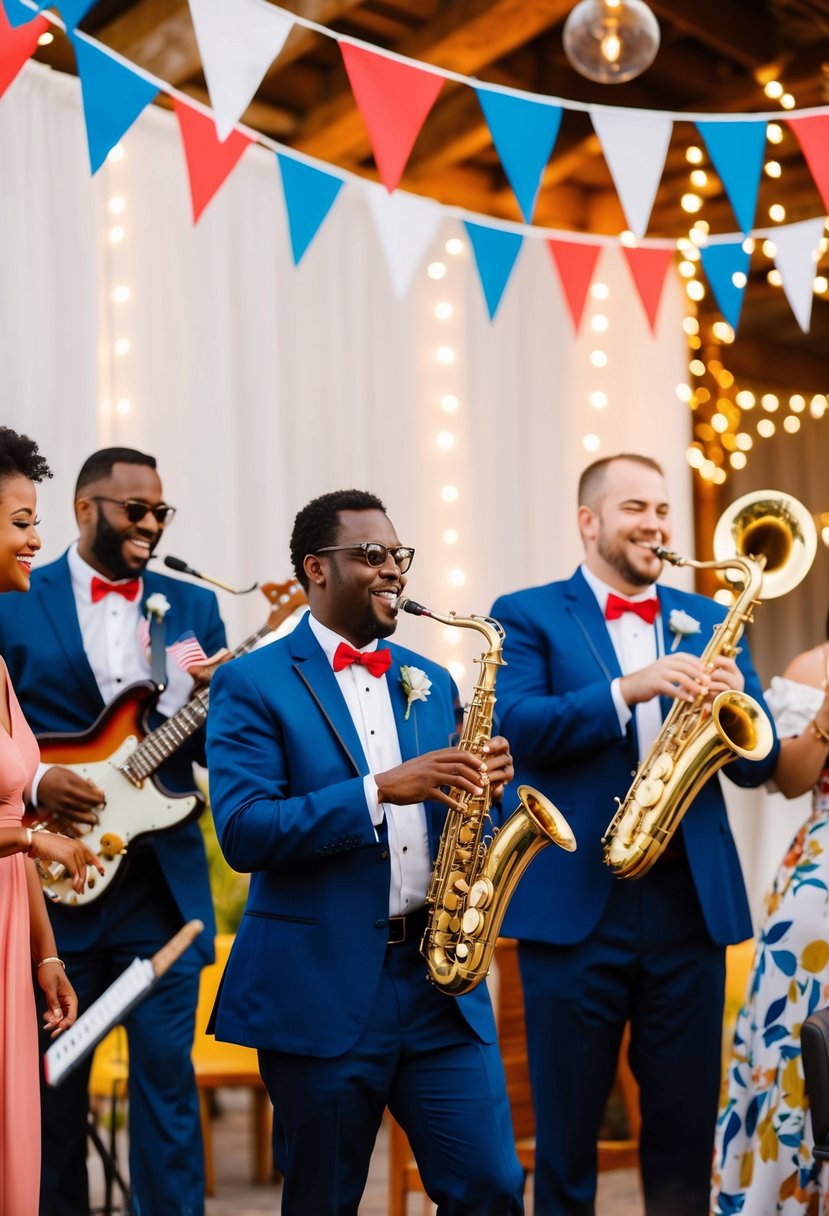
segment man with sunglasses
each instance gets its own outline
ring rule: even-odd
[[[291,543],[294,570],[307,593],[310,611],[288,636],[216,672],[208,732],[212,806],[222,849],[234,869],[253,872],[246,910],[230,956],[217,1007],[216,1037],[258,1048],[260,1069],[274,1105],[274,1147],[283,1178],[281,1216],[356,1216],[377,1132],[387,1105],[408,1135],[427,1191],[441,1212],[455,1216],[519,1216],[523,1185],[486,984],[457,999],[430,986],[419,947],[426,921],[425,896],[452,786],[473,793],[488,779],[496,803],[513,770],[506,739],[492,738],[486,761],[449,744],[456,727],[456,691],[448,671],[386,640],[397,627],[397,605],[415,551],[403,546],[377,497],[354,489],[326,494],[308,504],[296,517]],[[416,674],[421,700],[406,695]]]
[[[224,647],[225,635],[214,593],[146,569],[176,509],[166,503],[154,458],[129,448],[110,448],[94,453],[83,465],[77,481],[74,506],[80,537],[59,560],[33,572],[25,614],[0,605],[0,646],[30,724],[37,734],[82,732],[93,725],[107,705],[133,683],[151,680],[166,685],[148,723],[152,729],[193,696],[193,678],[166,655],[166,646],[191,630],[208,656]],[[149,957],[189,919],[202,919],[206,931],[126,1019],[129,1047],[130,1177],[133,1212],[148,1216],[199,1216],[204,1210],[204,1182],[198,1099],[190,1058],[201,967],[211,960],[215,928],[203,841],[197,822],[132,843],[113,883],[99,898],[79,907],[50,906],[58,948],[84,1011],[137,956]],[[86,1155],[87,1086],[91,1057],[54,1089],[44,1087],[41,1216],[88,1216],[89,1206]],[[42,771],[32,793],[40,816],[51,816],[60,830],[75,834],[97,818],[105,794],[75,771],[55,765]],[[175,794],[193,791],[193,760],[203,762],[203,742],[197,734],[159,768],[160,781]],[[148,621],[152,596],[165,600],[162,639]]]

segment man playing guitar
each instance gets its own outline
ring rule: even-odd
[[[156,727],[193,697],[193,678],[166,655],[166,647],[190,630],[207,656],[225,647],[225,633],[213,592],[145,569],[175,509],[165,502],[154,458],[128,448],[109,448],[93,454],[81,468],[74,499],[80,539],[58,560],[33,573],[30,594],[0,605],[0,647],[23,708],[36,735],[86,731],[118,694],[141,680],[166,685],[148,723]],[[58,946],[84,1011],[136,957],[151,955],[189,919],[203,920],[206,930],[126,1020],[130,1063],[130,1177],[135,1211],[200,1216],[204,1210],[203,1162],[197,1095],[190,1059],[200,968],[211,959],[215,926],[204,850],[199,825],[193,819],[160,834],[145,835],[130,846],[117,880],[98,900],[76,907],[54,904],[50,910]],[[55,1089],[44,1089],[41,1216],[86,1216],[90,1212],[85,1159],[88,1061]],[[82,831],[106,816],[104,791],[75,771],[56,765],[43,772],[34,789],[37,817],[53,819],[61,831]],[[187,738],[160,768],[158,777],[173,795],[193,792],[192,761],[203,760],[202,730]],[[10,602],[26,598],[25,612]]]

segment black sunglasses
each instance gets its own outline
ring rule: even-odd
[[[152,514],[159,525],[164,527],[171,521],[176,512],[176,507],[161,503],[154,506],[137,500],[118,500],[104,496],[91,496],[92,501],[113,503],[123,509],[130,523],[136,524],[142,521],[148,513]]]
[[[369,566],[376,568],[383,566],[390,554],[401,573],[405,573],[411,565],[415,552],[413,548],[399,546],[391,548],[377,542],[360,542],[351,545],[329,546],[317,550],[318,554],[329,552],[352,550],[360,550]]]

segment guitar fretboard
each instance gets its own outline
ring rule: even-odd
[[[120,767],[127,778],[136,783],[151,775],[190,738],[196,733],[206,720],[209,706],[209,686],[199,692],[158,727],[148,734]],[[236,658],[250,651],[273,630],[269,621],[232,652],[232,657]]]

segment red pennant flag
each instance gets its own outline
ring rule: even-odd
[[[38,16],[32,21],[16,28],[10,24],[4,8],[0,3],[0,95],[1,97],[36,49],[40,35],[49,28],[49,22],[44,16]]]
[[[787,123],[795,133],[813,179],[820,193],[824,208],[829,212],[829,115],[817,114],[795,119],[785,119]]]
[[[390,194],[395,189],[401,178],[413,146],[425,120],[444,84],[442,76],[364,50],[349,43],[341,42],[340,48],[356,103],[367,127],[380,178]]]
[[[194,221],[196,223],[204,209],[229,175],[248,146],[254,141],[240,130],[234,130],[223,143],[219,140],[213,118],[173,98],[174,110],[179,123],[189,175]]]
[[[575,332],[579,331],[588,292],[599,255],[601,251],[601,245],[588,243],[549,239],[547,244],[557,271],[573,323]]]
[[[634,247],[621,246],[625,256],[649,322],[651,331],[655,336],[655,324],[668,266],[673,256],[674,250],[670,248]]]

